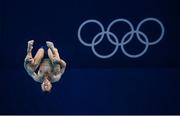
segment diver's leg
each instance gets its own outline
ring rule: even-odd
[[[35,66],[40,64],[41,61],[44,56],[44,49],[43,48],[39,48],[34,58],[34,64]]]
[[[54,54],[50,48],[48,50],[48,55],[50,59],[53,64],[56,62],[59,62],[60,61],[60,57],[57,49],[55,47],[54,50]]]
[[[35,40],[32,40],[28,41],[27,51],[27,54],[25,60],[25,61],[30,63],[30,64],[34,62],[34,60],[32,56],[32,52],[34,41]]]
[[[48,51],[48,55],[53,65],[53,72],[51,78],[51,82],[55,82],[60,80],[61,76],[64,72],[66,67],[66,63],[61,59],[60,60],[60,56],[58,51],[59,50],[55,48],[52,42],[47,41],[47,43],[46,41],[48,47],[49,47]]]
[[[34,40],[30,40],[29,42],[28,40],[27,53],[27,54],[31,54],[33,48]]]
[[[32,56],[32,52],[34,40],[30,40],[32,41],[28,41],[27,51],[27,55],[25,59],[24,66],[24,67],[29,75],[36,81],[39,82],[41,82],[38,75],[35,73],[36,68],[37,70],[38,65],[35,65],[35,64],[38,60],[38,56],[40,58],[41,53],[42,55],[41,51],[43,51],[39,49],[34,59]]]
[[[49,48],[50,48],[54,56],[55,52],[55,48],[53,42],[47,41],[46,42],[46,43],[48,47]]]
[[[49,48],[48,51],[48,55],[52,63],[54,63],[60,60],[60,58],[59,53],[57,48],[55,48],[53,43],[49,41],[46,42],[46,43]]]
[[[52,63],[53,63],[53,54],[51,50],[50,49],[49,47],[48,52],[48,56]]]
[[[63,69],[60,67],[62,67],[60,63],[61,60],[59,56],[58,50],[55,48],[53,48],[54,54],[50,48],[48,50],[48,55],[50,60],[51,60],[53,68],[51,76],[51,82],[56,82],[60,80],[62,73]]]
[[[38,65],[44,56],[44,49],[42,48],[39,49],[36,54],[34,58],[33,59],[32,52],[34,41],[35,40],[30,40],[32,41],[28,41],[27,54],[26,58],[25,59],[26,61],[30,61],[30,63],[33,67],[34,66]]]

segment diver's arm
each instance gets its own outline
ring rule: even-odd
[[[59,81],[62,75],[62,73],[57,73],[59,74],[54,75],[56,74],[52,75],[51,81],[52,83],[55,82]]]
[[[60,70],[58,72],[54,73],[53,74],[51,80],[52,82],[56,82],[60,80],[61,77],[65,70],[66,66],[66,64],[64,60],[60,59],[58,62],[57,61],[55,65],[54,63],[54,67],[56,64],[56,66],[60,66]],[[58,63],[60,65],[57,65]]]
[[[63,60],[59,58],[54,57],[53,60],[53,66],[60,65],[60,73],[63,74],[66,68],[66,62]]]
[[[60,59],[59,63],[61,67],[60,73],[63,74],[66,68],[66,62],[64,60]]]
[[[26,70],[29,76],[31,76],[36,82],[40,82],[39,76],[38,76],[30,65],[30,62],[32,61],[28,61],[26,58],[24,62],[24,67]]]

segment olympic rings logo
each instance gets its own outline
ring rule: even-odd
[[[103,58],[103,59],[112,57],[117,51],[120,45],[123,54],[131,58],[137,58],[143,56],[147,51],[149,46],[154,45],[160,42],[162,39],[164,35],[165,31],[165,29],[163,25],[158,19],[154,18],[147,18],[143,20],[138,24],[136,29],[135,30],[131,22],[126,19],[117,19],[111,22],[107,28],[107,30],[105,30],[102,24],[98,21],[93,19],[89,20],[87,20],[81,24],[78,30],[78,38],[79,40],[84,46],[91,47],[92,50],[96,57]],[[148,39],[148,38],[145,33],[140,30],[140,29],[144,23],[145,23],[149,21],[153,21],[157,23],[158,23],[161,29],[161,33],[159,37],[156,41],[150,42]],[[92,41],[93,42],[89,43],[84,42],[81,36],[81,31],[83,27],[90,23],[94,23],[98,25],[100,27],[101,31],[102,32],[97,33],[92,40]],[[135,34],[139,42],[145,45],[145,47],[143,51],[137,54],[131,54],[126,51],[124,47],[124,45],[128,44],[133,38]],[[120,44],[118,38],[114,33],[110,31],[113,25],[118,22],[122,22],[128,24],[129,28],[130,26],[131,31],[127,32],[122,38]],[[111,44],[115,45],[115,47],[113,51],[109,54],[105,55],[100,54],[95,50],[95,46],[99,44],[103,39],[106,34],[108,40]],[[115,38],[114,39],[113,41],[111,37]],[[141,38],[143,37],[144,39]]]

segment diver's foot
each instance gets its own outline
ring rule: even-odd
[[[34,40],[30,40],[29,42],[28,40],[28,45],[27,52],[31,52],[33,48]]]
[[[53,42],[47,41],[46,42],[46,43],[49,48],[53,48],[54,50],[54,46]]]
[[[54,54],[55,51],[53,50],[55,50],[53,42],[47,41],[46,42],[47,46],[48,46]]]

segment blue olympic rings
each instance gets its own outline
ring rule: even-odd
[[[138,24],[136,29],[135,30],[131,22],[126,19],[117,19],[111,22],[107,28],[107,29],[105,32],[104,26],[98,21],[93,19],[89,20],[86,21],[81,24],[78,30],[78,38],[81,43],[85,46],[91,47],[92,50],[95,55],[96,56],[100,58],[109,58],[113,56],[117,51],[120,45],[123,54],[131,58],[137,58],[142,56],[147,52],[148,48],[150,45],[154,45],[160,42],[162,39],[165,33],[165,29],[163,25],[158,19],[154,18],[147,18],[143,20]],[[159,25],[161,29],[161,33],[158,39],[152,42],[149,42],[149,40],[145,33],[144,33],[140,30],[143,24],[149,21],[153,21],[159,24]],[[100,32],[94,36],[91,43],[88,43],[84,42],[81,36],[81,31],[83,27],[90,23],[94,23],[98,25],[100,27],[101,31],[102,32]],[[144,44],[145,46],[144,50],[141,52],[137,54],[131,54],[126,51],[124,47],[124,45],[128,44],[133,38],[135,34],[140,43]],[[103,39],[106,34],[108,40],[111,44],[115,45],[115,46],[114,50],[110,53],[106,55],[102,55],[98,53],[95,49],[95,46],[99,44]],[[119,23],[117,22],[122,22],[127,24],[130,27],[131,31],[127,32],[122,38],[120,44],[118,38],[115,34],[111,32],[111,29],[114,24]],[[111,38],[112,36],[114,39],[113,41]],[[141,38],[143,37],[144,39]]]

